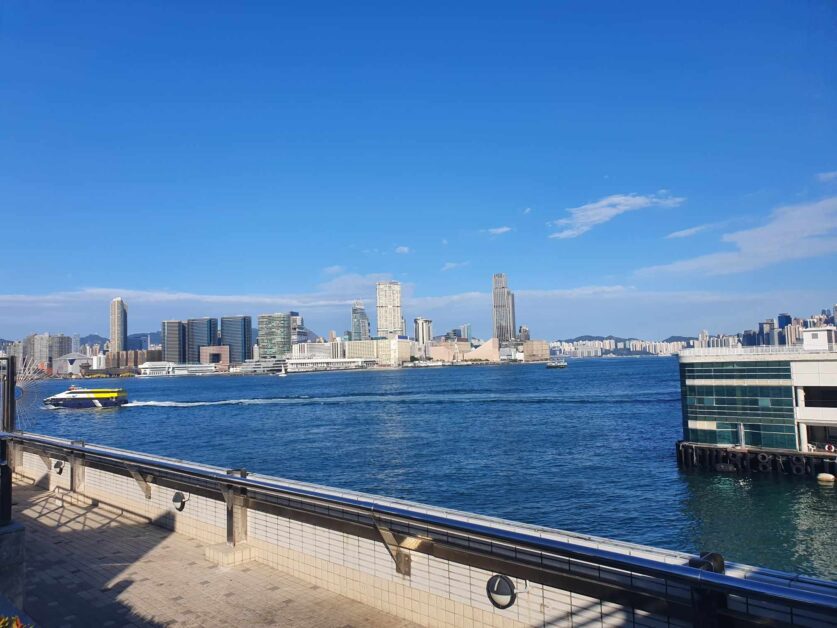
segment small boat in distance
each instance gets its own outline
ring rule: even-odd
[[[556,368],[567,368],[567,363],[565,359],[557,357],[551,357],[547,363],[545,367],[549,369]]]
[[[128,402],[127,394],[124,389],[88,389],[71,386],[68,390],[44,399],[44,403],[48,406],[59,408],[96,408],[120,406]]]
[[[280,377],[286,377],[287,375],[287,370],[285,366],[283,364],[282,368],[278,374],[277,372],[277,376]]]

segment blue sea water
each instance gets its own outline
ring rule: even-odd
[[[401,498],[677,550],[721,552],[728,560],[836,579],[837,573],[837,490],[807,478],[719,475],[678,469],[674,443],[682,434],[677,361],[669,358],[574,360],[566,370],[546,370],[543,365],[489,366],[264,376],[216,376],[134,379],[94,382],[125,387],[132,403],[120,409],[49,410],[39,400],[66,388],[68,382],[44,381],[27,390],[19,405],[23,429],[147,452]]]

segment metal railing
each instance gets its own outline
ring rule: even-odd
[[[495,527],[489,519],[475,516],[469,521],[424,511],[428,509],[418,504],[392,505],[361,494],[350,496],[332,493],[323,487],[291,483],[277,478],[231,475],[225,469],[95,445],[86,444],[21,432],[0,432],[0,440],[48,452],[59,457],[82,456],[87,464],[104,464],[110,467],[135,468],[156,477],[176,478],[182,483],[204,488],[208,485],[240,488],[257,501],[260,494],[282,499],[285,505],[295,501],[307,502],[327,511],[333,517],[346,512],[355,514],[352,520],[370,525],[383,520],[395,529],[427,532],[434,543],[454,537],[465,540],[472,551],[481,544],[498,545],[523,552],[535,552],[546,557],[567,559],[666,580],[694,590],[707,591],[828,613],[837,613],[837,596],[735,577],[685,565],[678,565],[569,542],[541,537],[536,534]]]

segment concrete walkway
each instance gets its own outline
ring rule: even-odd
[[[355,626],[405,627],[414,625],[255,562],[239,567],[219,567],[205,560],[203,545],[193,539],[101,509],[72,505],[42,489],[16,483],[14,491],[15,518],[26,527],[27,585],[26,612],[42,627],[97,626]]]

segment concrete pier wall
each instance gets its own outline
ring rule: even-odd
[[[396,551],[409,556],[408,569],[398,568],[389,548],[373,526],[364,525],[360,514],[354,524],[346,513],[283,499],[222,495],[210,484],[188,490],[166,475],[136,474],[120,469],[84,464],[83,473],[65,459],[34,452],[15,442],[15,473],[72,499],[91,500],[207,543],[209,557],[216,547],[233,549],[224,555],[227,563],[255,560],[381,610],[426,626],[574,626],[692,626],[691,617],[681,611],[690,608],[692,590],[673,581],[554,556],[472,541],[459,549],[443,542],[436,529],[394,530],[402,540]],[[686,565],[694,556],[406,502],[282,480],[282,485],[339,496],[370,499],[378,504],[481,525],[487,529],[506,530],[639,557],[672,565]],[[726,574],[837,595],[837,584],[728,563]],[[794,625],[822,625],[822,616],[767,603],[729,597],[728,607],[753,615],[780,619]],[[486,592],[487,580],[496,573],[510,573],[518,595],[515,605],[503,610],[491,605]],[[679,614],[653,612],[651,603],[615,603],[612,591],[621,588],[632,593],[624,599],[664,597],[671,603],[660,608],[680,608]],[[187,499],[182,511],[177,510],[171,498],[180,490]],[[66,460],[60,476],[53,464],[60,459]],[[549,577],[541,577],[546,569],[555,572]]]

